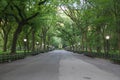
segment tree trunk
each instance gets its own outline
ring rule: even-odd
[[[118,43],[119,53],[120,55],[120,19],[117,18],[116,25],[117,23],[117,29],[116,27],[117,31],[116,29],[117,35]]]
[[[84,51],[84,39],[82,34],[82,40],[81,38],[82,42],[81,40],[82,44],[81,42],[82,46],[81,44],[81,50]]]
[[[118,36],[118,41],[119,53],[120,55],[120,31],[119,29]]]
[[[27,43],[26,41],[27,44],[26,45],[28,53],[30,50],[29,44],[29,40],[28,35],[26,35]]]
[[[33,30],[32,33],[32,50],[34,53],[35,49],[35,30]]]
[[[104,53],[106,53],[106,44],[105,40],[106,42],[105,37],[103,41],[104,45],[103,43]]]
[[[96,43],[97,41],[96,47],[97,53],[101,53],[101,37],[100,36],[101,32],[101,28],[99,26],[96,28],[97,34],[97,38]]]
[[[4,39],[4,43],[3,48],[3,52],[6,52],[7,50],[7,45],[8,39],[7,41],[8,38],[5,34]]]
[[[87,33],[86,32],[88,31],[84,32],[84,36],[85,48],[86,53],[88,51],[88,47],[87,43],[88,45],[87,38]]]
[[[20,52],[22,50],[22,46],[20,40],[18,43],[19,47]]]
[[[44,45],[44,49],[46,52],[46,36],[44,34],[43,39]]]
[[[39,50],[42,50],[43,41],[43,37],[41,35],[41,40],[40,47],[41,49]]]
[[[11,54],[15,54],[16,52],[16,48],[17,42],[19,35],[22,31],[22,26],[20,25],[19,24],[14,34],[13,33],[13,37],[11,49]]]
[[[3,29],[4,36],[3,37],[4,43],[3,48],[3,52],[6,52],[7,50],[8,37],[9,33],[11,29],[11,27],[6,29],[9,29],[7,31],[3,28],[7,27],[5,26],[1,29]]]

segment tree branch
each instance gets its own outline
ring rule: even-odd
[[[16,5],[14,3],[14,7],[17,9],[18,13],[22,20],[24,20],[24,17],[23,17],[21,9]]]
[[[38,15],[40,13],[38,12],[34,14],[26,19],[26,22],[32,19]]]
[[[19,22],[20,21],[18,17],[13,14],[7,13],[4,14],[11,16],[15,18],[16,22]]]
[[[47,0],[46,0],[39,2],[38,6],[39,5],[40,5],[44,4]]]
[[[8,3],[2,11],[3,12],[5,12],[8,8],[11,2],[10,0]]]

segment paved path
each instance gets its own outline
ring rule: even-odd
[[[119,73],[120,75],[120,65],[116,65],[111,63],[108,61],[100,59],[94,59],[86,57],[82,55],[76,54],[74,54],[71,52],[66,51],[62,50],[56,50],[51,52],[43,54],[41,54],[36,56],[30,57],[25,58],[27,59],[20,60],[10,63],[4,64],[0,64],[0,80],[120,80]]]

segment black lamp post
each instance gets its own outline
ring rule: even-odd
[[[37,48],[37,54],[38,52],[39,42],[36,42]]]
[[[78,51],[80,51],[80,41],[78,44]]]
[[[108,57],[109,53],[109,42],[110,36],[106,36],[106,57]]]
[[[24,39],[24,52],[26,56],[26,45],[27,39]]]

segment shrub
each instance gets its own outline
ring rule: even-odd
[[[93,53],[87,52],[82,53],[86,56],[94,58],[95,56]]]
[[[39,52],[32,52],[31,55],[34,56],[39,54]]]
[[[11,54],[13,55],[9,54],[1,54],[0,57],[0,63],[8,62],[17,60],[22,59],[26,58],[25,57],[25,54]]]
[[[120,64],[120,59],[114,58],[112,58],[111,61],[113,61],[115,63]]]

